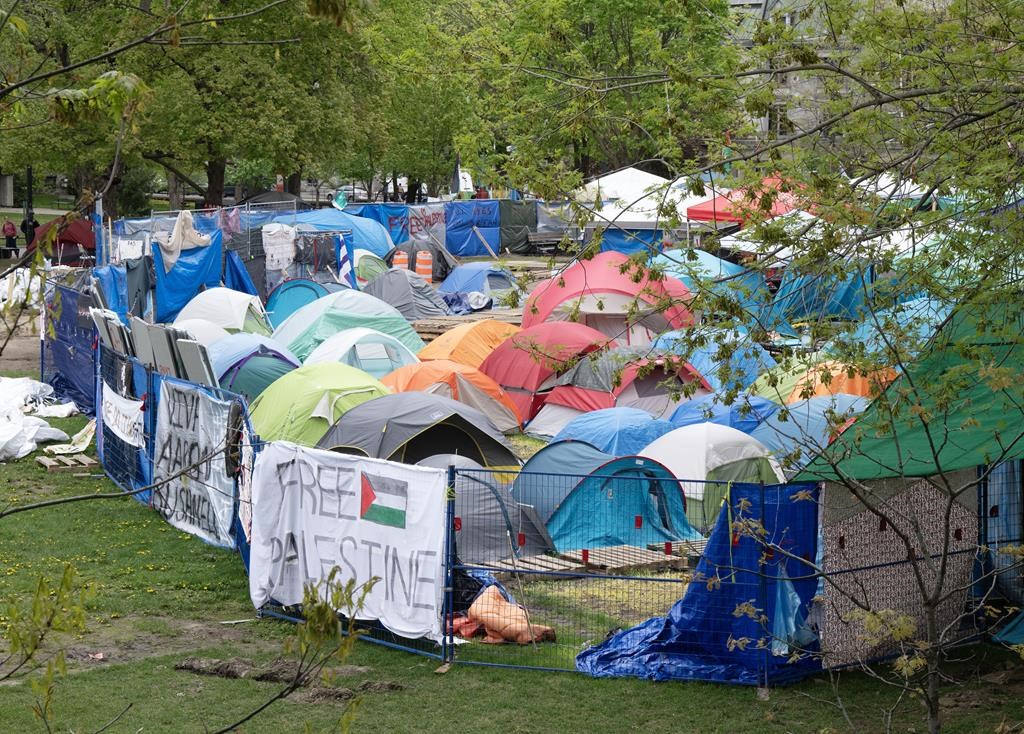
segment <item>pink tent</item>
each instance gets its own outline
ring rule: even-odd
[[[688,207],[686,211],[686,218],[690,220],[726,223],[743,223],[746,217],[746,210],[759,207],[762,196],[747,189],[736,189],[727,194],[718,196],[696,205]],[[796,197],[790,192],[779,191],[783,181],[776,176],[763,179],[761,187],[764,191],[774,190],[775,194],[770,207],[765,213],[772,217],[785,214],[797,208]]]
[[[592,327],[623,344],[642,345],[650,343],[654,336],[673,329],[684,328],[692,324],[693,318],[687,306],[690,296],[689,291],[678,279],[668,276],[659,281],[648,280],[645,273],[637,280],[637,267],[623,254],[609,250],[588,260],[578,260],[560,274],[538,284],[531,294],[524,308],[523,324],[525,328],[547,321],[575,321]]]

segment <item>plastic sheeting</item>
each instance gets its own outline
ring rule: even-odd
[[[722,511],[695,573],[695,578],[716,579],[717,583],[690,583],[684,597],[674,605],[665,618],[655,618],[617,634],[577,655],[577,670],[596,677],[634,677],[652,680],[698,680],[753,685],[786,684],[821,670],[820,662],[810,657],[772,654],[771,630],[790,628],[789,619],[778,619],[780,614],[805,617],[818,582],[798,558],[815,559],[817,536],[817,509],[815,485],[790,485],[774,486],[732,485],[729,513]],[[763,541],[731,530],[742,506],[744,516],[757,519],[767,531]],[[794,611],[789,603],[779,609],[779,584],[790,584],[798,602]],[[784,548],[786,552],[766,553],[766,547]]]
[[[394,246],[387,229],[377,221],[360,217],[335,209],[324,209],[279,215],[276,221],[290,225],[304,224],[321,231],[351,231],[351,248],[356,249],[365,249],[382,258],[386,256]]]
[[[409,207],[403,204],[385,203],[370,203],[345,206],[344,212],[356,216],[376,221],[386,228],[394,244],[400,244],[410,239],[410,224]]]
[[[259,297],[259,292],[240,256],[234,251],[227,251],[224,266],[224,284],[227,288]]]
[[[124,321],[127,317],[128,303],[126,271],[124,265],[108,265],[93,269],[92,273],[101,292],[108,309],[118,314]]]
[[[166,273],[162,262],[160,248],[154,248],[153,252],[156,274],[156,321],[162,323],[173,321],[181,309],[204,287],[210,288],[220,285],[222,250],[222,237],[219,230],[211,234],[211,243],[207,246],[182,251],[172,269]]]
[[[661,436],[671,431],[676,427],[671,422],[654,418],[644,410],[626,407],[616,407],[586,413],[572,420],[554,437],[553,442],[568,440],[585,441],[607,454],[618,456],[637,454],[646,446]]]
[[[470,200],[445,203],[446,235],[445,246],[454,256],[485,256],[490,254],[477,235],[478,232],[496,254],[501,249],[500,220],[500,202],[496,200]]]
[[[624,254],[631,255],[642,250],[652,252],[657,252],[661,250],[664,237],[664,233],[661,229],[653,230],[647,229],[643,230],[608,227],[601,232],[601,252],[616,251]]]
[[[54,285],[48,292],[45,306],[47,326],[43,348],[42,379],[54,387],[56,396],[73,400],[81,412],[91,415],[95,409],[95,328],[87,309],[93,304],[90,295],[66,286]]]
[[[693,345],[693,335],[678,331],[671,331],[657,337],[652,345],[654,349],[682,357],[701,375],[714,391],[726,391],[737,387],[746,388],[752,385],[763,372],[776,367],[777,362],[765,348],[748,337],[725,331],[717,331],[709,334],[707,343],[702,346]]]
[[[500,246],[502,251],[509,251],[515,253],[529,252],[530,248],[528,236],[531,231],[537,231],[537,206],[535,201],[522,201],[500,200],[499,205]]]

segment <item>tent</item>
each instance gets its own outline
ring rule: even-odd
[[[456,267],[440,285],[438,290],[444,293],[469,292],[480,292],[493,299],[499,306],[510,291],[521,292],[513,276],[508,270],[495,266],[491,261],[481,262],[467,263]]]
[[[522,421],[515,404],[500,386],[492,379],[477,369],[448,360],[432,360],[402,367],[382,378],[382,383],[393,392],[418,391],[442,395],[468,405],[484,414],[502,433],[518,430]]]
[[[759,310],[772,299],[763,274],[721,258],[704,250],[692,248],[666,251],[654,257],[651,262],[651,266],[663,268],[665,272],[680,280],[695,299],[707,292],[735,300],[745,308]]]
[[[416,364],[420,361],[404,344],[394,337],[368,328],[357,327],[342,331],[328,338],[309,354],[304,363],[308,365],[329,362],[340,362],[364,371],[378,379],[403,366]]]
[[[296,278],[283,281],[274,288],[268,296],[266,309],[268,314],[268,320],[273,328],[280,326],[290,315],[300,308],[330,293],[337,291],[345,287],[339,284],[322,284],[306,278]]]
[[[676,428],[670,421],[654,418],[644,410],[627,407],[613,407],[582,414],[565,425],[554,438],[553,442],[568,440],[583,441],[610,455],[619,456],[635,454],[662,435]]]
[[[275,218],[277,222],[293,226],[302,224],[319,231],[350,232],[349,238],[352,249],[365,249],[382,258],[393,249],[394,245],[386,228],[376,221],[353,215],[334,208],[325,208],[301,212],[282,214]]]
[[[710,387],[689,364],[652,353],[647,348],[620,347],[581,359],[577,365],[560,377],[537,415],[527,426],[527,433],[543,437],[553,437],[570,421],[582,413],[612,407],[636,407],[658,418],[668,418],[680,401],[710,393]]]
[[[815,353],[788,366],[780,365],[763,374],[750,388],[751,394],[765,397],[783,405],[793,403],[810,397],[832,395],[841,393],[866,397],[875,397],[897,376],[895,370],[888,368],[880,369],[867,374],[834,360],[822,359],[822,355]]]
[[[177,319],[174,324],[175,329],[182,330],[186,332],[196,341],[208,347],[217,342],[230,336],[229,332],[222,327],[206,319],[195,318],[193,319]]]
[[[426,458],[440,454],[457,453],[487,467],[514,467],[520,464],[505,439],[486,416],[470,406],[442,396],[419,392],[409,392],[383,396],[368,402],[346,413],[345,419],[334,424],[318,443],[320,448],[408,463],[416,463]]]
[[[496,348],[510,337],[521,331],[517,325],[487,319],[461,324],[436,338],[418,353],[421,360],[448,359],[478,369],[483,362]]]
[[[444,469],[453,465],[459,470],[455,478],[455,515],[458,519],[455,538],[457,556],[461,564],[486,565],[516,557],[533,556],[556,550],[546,529],[533,508],[516,502],[507,486],[498,480],[492,472],[465,456],[453,454],[440,454],[418,461],[418,465]]]
[[[826,396],[819,396],[795,402],[780,409],[749,433],[771,451],[788,475],[793,475],[818,455],[853,419],[867,408],[868,400],[858,396],[838,394]]]
[[[421,251],[431,252],[432,260],[432,278],[434,282],[443,282],[458,265],[458,260],[449,253],[442,244],[433,241],[409,240],[398,245],[386,255],[385,260],[389,265],[393,264],[395,254],[400,251],[405,252],[408,256],[408,266],[410,270],[415,270],[416,254]]]
[[[268,335],[272,332],[264,309],[259,297],[222,287],[215,287],[203,291],[194,296],[179,312],[175,322],[193,319],[204,319],[216,324],[229,331],[244,331],[257,334]]]
[[[766,177],[756,189],[746,188],[736,189],[726,194],[721,194],[686,209],[686,218],[704,222],[713,222],[717,224],[742,224],[749,216],[748,211],[757,210],[770,217],[779,216],[798,208],[797,198],[790,192],[782,191],[783,181],[777,177]]]
[[[369,328],[393,336],[414,352],[423,347],[423,342],[399,311],[387,303],[369,294],[349,289],[344,289],[322,297],[300,308],[274,330],[274,340],[289,347],[298,358],[305,359],[318,345],[331,336],[346,329],[358,327]]]
[[[730,403],[726,404],[722,395],[714,393],[680,404],[669,420],[676,427],[708,422],[728,426],[750,435],[762,422],[776,413],[780,407],[777,403],[762,397],[749,395],[745,393],[736,396]]]
[[[360,285],[364,284],[383,274],[390,268],[386,261],[367,250],[358,249],[354,251],[355,269],[355,273]]]
[[[532,506],[546,526],[556,548],[562,552],[574,550],[626,545],[645,547],[649,544],[680,540],[693,540],[701,537],[688,523],[686,517],[686,501],[678,483],[669,471],[658,462],[635,456],[617,457],[606,454],[583,441],[562,441],[543,448],[526,463],[511,487],[512,495],[519,503]]]
[[[582,324],[567,322],[546,322],[524,329],[497,346],[480,365],[480,369],[503,387],[516,405],[523,420],[531,420],[540,409],[557,376],[567,370],[581,356],[616,343],[602,333]]]
[[[728,391],[734,389],[746,389],[756,381],[759,375],[775,367],[777,363],[768,351],[745,335],[725,330],[703,330],[699,333],[702,341],[706,337],[706,343],[700,346],[695,345],[694,335],[679,331],[668,332],[657,337],[652,347],[664,353],[675,355],[689,362],[702,376],[714,391]]]
[[[699,423],[678,428],[662,436],[643,449],[639,455],[658,461],[665,465],[680,482],[687,500],[687,516],[692,524],[699,529],[711,529],[731,483],[783,483],[785,478],[780,466],[765,446],[750,436],[727,426],[710,423]]]
[[[350,366],[331,362],[301,367],[285,374],[264,390],[250,406],[250,417],[254,430],[265,441],[284,440],[314,447],[333,424],[345,413],[361,403],[388,394],[387,388],[368,374]]]
[[[409,322],[438,316],[450,315],[450,311],[444,301],[431,286],[422,277],[407,269],[393,268],[371,281],[363,288],[363,292],[376,297],[396,308]]]
[[[299,366],[299,361],[286,349],[266,337],[245,333],[235,333],[207,347],[210,359],[221,388],[243,395],[250,403],[273,382]]]
[[[58,263],[74,265],[85,256],[91,257],[95,255],[96,244],[91,221],[87,219],[74,219],[57,233],[55,242],[52,248],[52,255]],[[51,229],[58,225],[59,218],[50,221],[37,228],[34,239],[25,252],[33,252],[37,245],[45,241]]]
[[[643,198],[647,195],[670,184],[669,180],[633,167],[629,167],[605,174],[593,179],[572,193],[574,200],[585,203],[595,203],[599,206],[604,202],[617,200],[629,203]]]
[[[659,281],[649,281],[644,274],[636,283],[627,256],[617,252],[603,252],[588,260],[578,260],[559,274],[538,284],[531,294],[524,309],[523,326],[528,327],[545,321],[570,320],[585,324],[627,344],[649,344],[654,336],[670,329],[688,327],[694,320],[686,305],[690,292],[672,276]]]

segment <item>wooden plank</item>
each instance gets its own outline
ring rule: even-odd
[[[97,462],[93,459],[83,454],[69,455],[59,455],[54,457],[42,456],[36,457],[36,463],[40,466],[46,469],[47,473],[57,472],[78,471],[84,468],[91,468],[97,466]]]

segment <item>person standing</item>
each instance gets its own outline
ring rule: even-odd
[[[4,257],[17,257],[18,252],[17,243],[17,230],[12,220],[9,217],[5,219],[2,229],[2,233],[5,239],[5,244]]]
[[[35,238],[35,232],[41,226],[33,214],[31,217],[23,220],[21,224],[21,230],[25,237],[27,247],[31,245]]]

